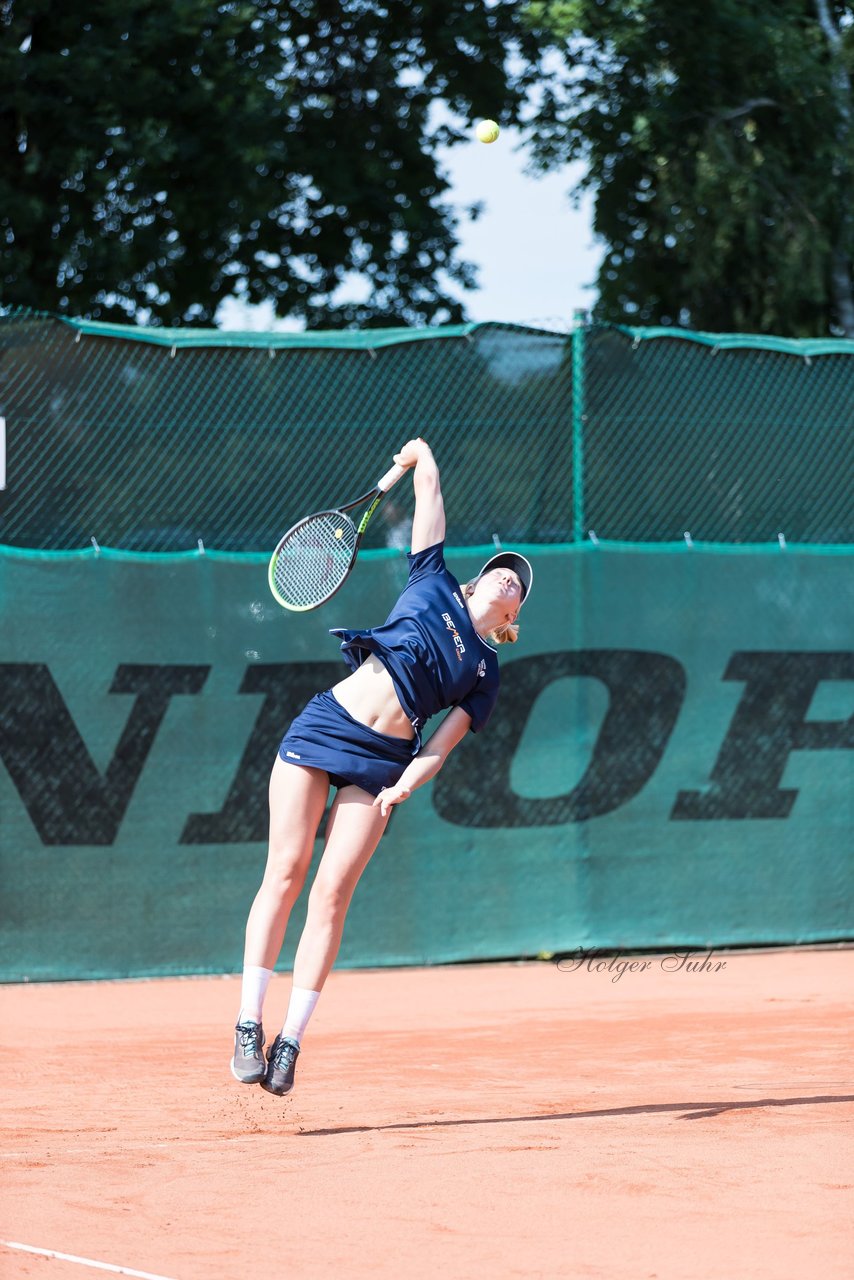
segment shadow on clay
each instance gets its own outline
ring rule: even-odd
[[[510,1116],[400,1122],[388,1124],[333,1127],[301,1130],[300,1136],[323,1136],[372,1132],[417,1130],[444,1127],[542,1122],[613,1116],[622,1116],[682,1112],[681,1119],[690,1120],[716,1117],[727,1112],[762,1108],[819,1105],[854,1102],[854,1095],[819,1095],[789,1098],[760,1098],[745,1101],[689,1102],[665,1104],[648,1104],[595,1110]]]

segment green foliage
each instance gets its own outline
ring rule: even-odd
[[[362,0],[293,0],[288,3],[213,3],[209,0],[0,0],[0,301],[101,319],[147,318],[150,323],[210,323],[222,297],[234,292],[251,302],[272,298],[279,315],[302,316],[310,327],[460,319],[463,311],[447,286],[473,284],[472,267],[457,260],[456,216],[436,157],[437,147],[460,137],[451,125],[437,126],[432,105],[442,98],[459,119],[487,112],[512,122],[536,71],[538,39],[512,0],[391,0],[375,5]],[[361,273],[370,287],[364,305],[336,306],[332,295],[349,272]]]
[[[852,5],[828,0],[825,14],[840,38],[835,48],[819,18],[825,0],[718,0],[713,4],[688,4],[680,0],[545,0],[530,5],[529,16],[559,40],[570,73],[561,87],[549,86],[531,135],[538,165],[549,170],[577,158],[588,162],[585,185],[595,190],[595,229],[606,245],[596,314],[606,319],[658,324],[684,324],[708,330],[773,332],[801,336],[853,330],[851,289],[854,252],[850,70],[854,54]]]

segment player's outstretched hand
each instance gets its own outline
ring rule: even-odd
[[[411,788],[397,784],[391,787],[386,788],[376,797],[373,803],[373,807],[380,807],[381,815],[385,818],[391,806],[399,803],[407,799],[411,793]]]

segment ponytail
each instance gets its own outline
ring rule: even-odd
[[[499,626],[490,633],[490,637],[496,644],[511,643],[517,643],[519,636],[519,625],[513,621]]]

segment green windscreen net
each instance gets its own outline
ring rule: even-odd
[[[589,545],[572,548],[525,547],[537,574],[517,645],[500,647],[501,697],[485,731],[467,736],[432,782],[399,807],[353,898],[340,959],[342,965],[408,964],[535,955],[577,948],[690,947],[833,940],[854,934],[854,664],[849,555],[825,551],[619,548]],[[284,729],[314,693],[347,674],[329,627],[366,625],[383,618],[407,579],[404,552],[371,552],[331,603],[313,614],[287,614],[268,596],[262,559],[216,555],[132,559],[90,552],[66,558],[17,552],[0,556],[0,594],[13,615],[0,643],[0,903],[0,973],[6,980],[239,970],[246,916],[264,869],[269,773]],[[448,566],[460,579],[475,572],[490,548],[448,550]],[[292,917],[281,964],[290,965],[305,907],[303,894]]]
[[[290,524],[303,515],[359,496],[389,468],[392,453],[411,436],[426,436],[442,461],[450,515],[449,542],[488,542],[495,532],[508,539],[563,541],[569,536],[569,365],[564,338],[497,326],[386,345],[377,337],[354,349],[346,334],[331,347],[296,343],[263,347],[165,346],[146,341],[93,336],[53,320],[12,318],[0,326],[8,449],[7,490],[0,498],[4,543],[57,550],[98,544],[137,551],[195,550],[199,538],[209,550],[271,551]],[[403,485],[369,528],[366,547],[386,545],[412,508]]]
[[[424,435],[442,463],[449,518],[448,542],[460,546],[493,540],[562,543],[594,536],[606,540],[748,542],[846,543],[854,541],[853,341],[808,342],[681,335],[673,331],[593,328],[566,335],[496,324],[359,333],[231,335],[62,322],[43,315],[16,313],[0,319],[0,414],[6,419],[7,483],[0,495],[1,541],[8,545],[56,550],[98,545],[136,551],[220,550],[267,551],[298,516],[358,496],[386,469],[392,451],[409,436]],[[411,508],[402,488],[368,531],[366,546],[396,545]]]
[[[854,937],[854,345],[602,327],[555,333],[499,324],[338,334],[224,334],[71,323],[20,311],[0,318],[0,409],[5,469],[0,515],[0,981],[239,970],[246,914],[264,869],[269,771],[285,728],[313,694],[347,675],[332,628],[380,624],[406,582],[413,485],[405,478],[380,508],[353,574],[331,603],[299,616],[278,608],[267,587],[267,558],[280,535],[301,516],[369,489],[404,439],[425,435],[439,460],[448,519],[447,566],[464,582],[499,545],[521,549],[534,563],[534,588],[522,611],[519,644],[500,646],[501,696],[489,726],[460,743],[436,778],[399,807],[352,900],[340,964],[406,964],[556,954],[581,948],[634,949],[833,941]],[[291,964],[306,895],[294,913],[280,964]]]

